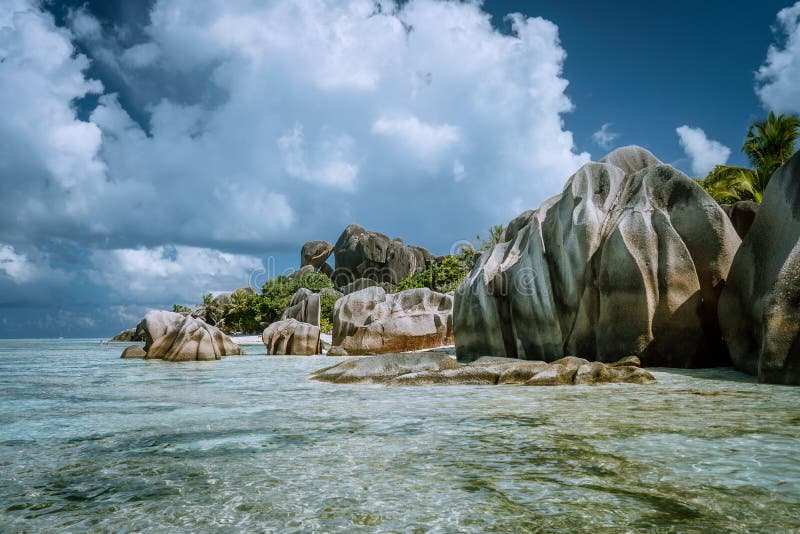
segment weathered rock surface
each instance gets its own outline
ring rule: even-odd
[[[294,279],[299,279],[304,277],[308,275],[314,274],[316,272],[315,268],[311,265],[305,265],[288,275],[289,278]]]
[[[356,292],[369,287],[374,287],[380,285],[377,281],[367,278],[359,278],[339,288],[344,296],[345,295]]]
[[[141,359],[146,358],[147,354],[140,346],[136,345],[132,345],[124,349],[122,353],[121,358],[126,359]]]
[[[347,356],[348,354],[346,350],[339,346],[332,346],[328,349],[327,354],[329,356]]]
[[[570,178],[561,194],[548,200],[537,210],[521,215],[504,231],[504,241],[483,254],[455,294],[456,351],[460,360],[469,361],[483,354],[498,354],[523,359],[553,361],[570,354],[601,361],[614,361],[620,354],[637,355],[646,366],[705,367],[727,364],[728,356],[719,331],[717,316],[717,300],[740,240],[724,212],[698,184],[670,166],[663,164],[647,151],[635,146],[614,150],[600,162],[586,164]]]
[[[304,288],[300,288],[295,292],[289,305],[282,314],[281,320],[294,319],[302,323],[307,323],[316,326],[320,326],[320,317],[321,311],[320,294],[312,292],[311,290]]]
[[[738,369],[757,376],[761,382],[800,385],[800,153],[797,153],[771,177],[757,215],[733,262],[728,279],[720,300],[720,323],[734,364]]]
[[[207,324],[202,319],[167,311],[150,311],[137,326],[137,331],[143,332],[145,339],[144,351],[147,359],[162,359],[168,361],[216,360],[228,355],[238,355],[243,354],[242,349],[227,336],[215,327]]]
[[[294,319],[286,319],[271,324],[263,331],[262,338],[269,355],[310,355],[321,354],[320,333],[319,326],[301,322]]]
[[[124,342],[143,341],[144,339],[141,333],[137,334],[136,328],[131,328],[122,331],[113,337],[108,341],[113,342]]]
[[[300,263],[301,267],[310,265],[316,270],[320,269],[324,264],[333,251],[333,245],[325,241],[311,241],[303,244],[301,251],[301,259]]]
[[[393,240],[381,233],[369,231],[358,225],[352,223],[341,234],[334,247],[335,269],[332,278],[335,286],[341,287],[359,278],[368,278],[376,281],[397,284],[414,272],[423,270],[436,259],[425,248],[405,245],[399,238]]]
[[[382,383],[388,385],[485,385],[506,384],[529,385],[591,385],[623,382],[646,384],[655,382],[655,378],[647,371],[631,365],[610,366],[599,362],[590,362],[577,358],[565,358],[558,362],[549,363],[500,358],[482,358],[467,365],[459,363],[443,353],[425,352],[421,353],[389,354],[348,360],[312,373],[311,379],[335,383]]]
[[[740,201],[733,204],[727,205],[723,205],[722,208],[728,216],[738,235],[743,239],[748,232],[758,212],[759,204],[752,201]]]
[[[405,290],[396,294],[388,294],[380,287],[371,287],[343,296],[335,303],[333,323],[333,345],[341,346],[350,354],[402,352],[453,344],[452,296],[432,291],[426,288]]]

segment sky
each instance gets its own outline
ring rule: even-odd
[[[302,243],[315,239],[334,240],[352,222],[442,253],[558,193],[573,171],[619,146],[638,144],[691,176],[702,176],[717,164],[746,165],[740,149],[748,124],[772,111],[800,114],[800,2],[554,2],[534,1],[450,2],[439,0],[379,1],[214,0],[86,1],[0,0],[0,184],[4,193],[0,221],[0,337],[107,337],[138,322],[148,309],[201,302],[203,294],[253,285],[297,267]]]

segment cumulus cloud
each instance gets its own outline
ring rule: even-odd
[[[6,197],[0,217],[0,241],[33,257],[32,248],[77,249],[73,268],[87,275],[85,280],[118,301],[187,298],[192,292],[235,287],[255,256],[296,249],[307,239],[335,239],[341,229],[353,221],[444,252],[450,242],[506,220],[560,190],[567,177],[590,157],[576,151],[571,132],[564,129],[563,114],[573,111],[562,70],[566,56],[555,24],[541,18],[509,15],[510,32],[498,32],[480,4],[436,0],[384,1],[253,2],[156,0],[147,25],[133,32],[100,22],[85,8],[74,10],[63,28],[34,0],[10,0],[13,7],[0,15],[0,176]],[[91,60],[111,71],[122,98],[86,75]],[[162,258],[165,248],[174,245],[181,259]],[[196,270],[193,262],[209,262],[220,269]],[[76,52],[78,40],[91,59]]]
[[[756,73],[757,86],[756,91],[765,107],[771,110],[792,113],[800,113],[800,2],[796,2],[793,6],[782,9],[777,16],[777,25],[776,29],[783,43],[770,45],[765,62]]]
[[[599,130],[592,134],[592,138],[595,143],[602,148],[607,150],[611,148],[612,144],[619,136],[619,134],[610,130],[612,123],[604,123]]]
[[[692,173],[697,176],[703,177],[717,165],[724,165],[727,161],[731,154],[731,149],[717,141],[709,139],[701,128],[695,128],[684,125],[676,129],[680,143],[685,153],[690,158],[690,165]]]
[[[244,255],[223,253],[216,250],[182,246],[161,246],[152,248],[101,250],[92,252],[92,262],[95,268],[90,273],[92,281],[107,286],[119,295],[132,301],[145,302],[171,301],[178,302],[197,302],[204,293],[226,291],[248,285],[253,278],[264,269],[263,263],[255,257]]]

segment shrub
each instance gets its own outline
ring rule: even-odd
[[[437,263],[431,265],[422,271],[414,273],[402,281],[396,286],[395,291],[401,291],[408,289],[426,287],[437,292],[447,292],[454,291],[464,279],[474,265],[475,252],[472,248],[465,247],[458,256],[447,256]]]
[[[320,317],[320,327],[322,332],[327,333],[331,333],[333,328],[333,319],[335,302],[338,300],[339,296],[335,294],[324,293],[320,295],[320,306],[321,310]]]

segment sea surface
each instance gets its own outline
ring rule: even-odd
[[[434,532],[536,531],[783,532],[800,529],[800,387],[761,385],[734,371],[655,370],[658,384],[548,387],[490,386],[388,387],[326,384],[307,380],[309,372],[343,359],[323,357],[267,357],[262,346],[248,347],[248,355],[215,362],[179,363],[118,359],[125,343],[99,347],[96,340],[0,340],[0,532],[60,530],[79,531],[192,531],[371,532],[375,531]]]

